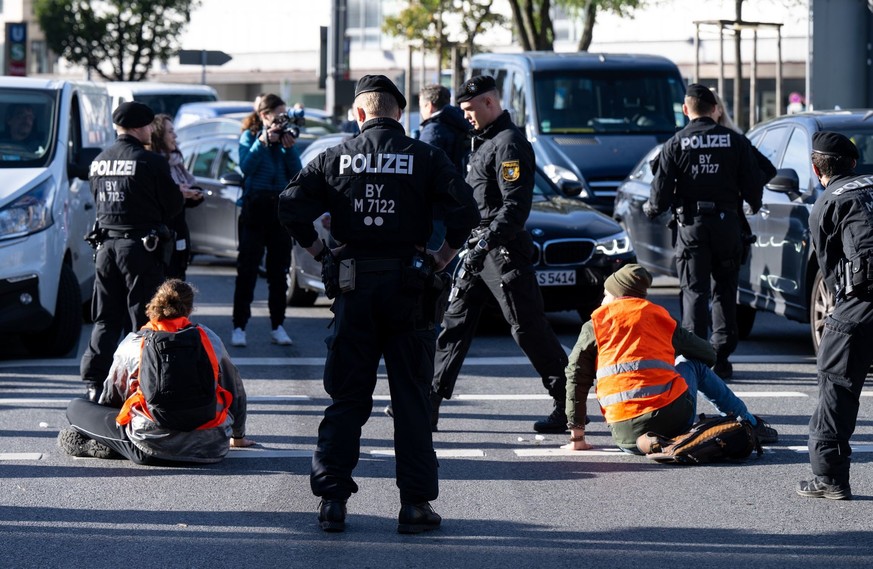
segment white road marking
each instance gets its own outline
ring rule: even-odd
[[[858,445],[850,445],[853,453],[873,453],[873,445],[867,444],[862,444]],[[808,446],[789,446],[787,447],[781,447],[781,448],[803,454],[808,452]]]
[[[631,456],[617,448],[593,449],[594,450],[575,451],[559,448],[544,448],[518,449],[512,451],[519,457],[567,456]]]
[[[240,448],[238,449],[234,448],[226,455],[226,459],[250,459],[273,458],[305,458],[310,459],[312,456],[312,450],[276,450],[262,449]]]
[[[247,403],[266,403],[288,401],[307,401],[311,399],[309,396],[301,395],[264,395],[260,396],[247,396]]]
[[[479,449],[434,449],[438,458],[465,458],[482,457],[486,456],[484,451]],[[372,456],[391,457],[395,456],[395,449],[374,449],[368,452]]]
[[[43,457],[42,453],[0,453],[0,461],[14,461],[35,460],[39,460]]]

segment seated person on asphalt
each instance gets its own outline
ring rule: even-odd
[[[697,418],[697,392],[702,393],[722,414],[731,413],[752,423],[761,444],[774,443],[778,438],[777,432],[761,419],[749,413],[746,406],[709,367],[715,362],[716,355],[710,344],[677,324],[664,308],[645,299],[653,278],[646,269],[635,263],[623,267],[606,280],[603,303],[582,327],[579,337],[571,353],[566,371],[568,426],[571,430],[570,443],[562,447],[571,450],[584,450],[592,448],[584,439],[587,394],[597,378],[596,395],[615,443],[625,452],[641,454],[636,445],[636,438],[650,430],[672,438],[688,430]]]
[[[217,334],[204,326],[199,326],[202,344],[218,374],[215,418],[193,430],[184,431],[161,427],[148,410],[145,397],[139,387],[139,376],[143,339],[146,329],[176,332],[193,324],[188,319],[193,309],[194,289],[189,283],[171,278],[160,286],[146,308],[149,322],[139,331],[128,334],[115,351],[109,375],[105,381],[99,404],[83,399],[74,399],[68,404],[67,417],[72,425],[59,433],[58,444],[68,455],[110,458],[120,455],[138,464],[150,464],[170,462],[212,463],[222,461],[230,447],[247,447],[256,443],[245,437],[246,411],[246,393],[238,371]]]

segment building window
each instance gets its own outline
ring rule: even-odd
[[[347,35],[350,40],[350,49],[379,49],[381,45],[382,32],[381,27],[383,8],[381,1],[365,0],[347,0]]]
[[[51,72],[48,49],[46,42],[41,40],[31,41],[31,56],[29,74],[47,74]]]

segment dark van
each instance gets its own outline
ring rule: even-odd
[[[472,57],[470,75],[486,74],[495,77],[505,108],[510,110],[517,125],[524,129],[535,150],[537,163],[558,187],[577,187],[582,182],[581,199],[611,216],[617,187],[646,152],[657,144],[665,141],[687,123],[682,111],[685,83],[676,65],[666,58],[647,55],[535,52],[510,54],[479,54]]]

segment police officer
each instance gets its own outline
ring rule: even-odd
[[[97,401],[110,368],[115,350],[123,335],[139,328],[148,321],[145,311],[146,305],[164,279],[164,254],[172,251],[173,237],[166,228],[167,222],[182,211],[184,199],[179,187],[172,179],[167,160],[143,147],[150,139],[154,114],[148,106],[139,102],[125,102],[116,108],[112,116],[118,135],[116,142],[96,157],[90,168],[90,185],[96,204],[97,235],[96,270],[91,313],[94,324],[89,344],[82,358],[80,371],[90,400]]]
[[[545,318],[542,298],[531,261],[534,255],[533,241],[524,227],[532,205],[535,160],[532,148],[525,136],[512,122],[509,113],[502,108],[494,79],[489,76],[474,76],[459,88],[457,99],[468,120],[474,126],[473,153],[470,158],[466,180],[473,189],[482,219],[479,226],[471,235],[463,261],[463,269],[457,276],[438,340],[434,384],[434,408],[444,399],[450,399],[462,364],[468,351],[484,305],[492,295],[497,301],[516,341],[541,377],[543,384],[554,400],[554,410],[546,419],[536,422],[533,429],[543,433],[562,433],[566,431],[564,367],[568,364],[568,357]],[[434,429],[438,418],[435,412],[431,422]]]
[[[712,328],[711,342],[717,357],[713,370],[724,379],[732,377],[732,366],[728,359],[737,346],[736,300],[743,245],[740,201],[746,201],[755,213],[760,208],[763,191],[749,141],[741,135],[716,123],[714,118],[717,102],[711,90],[699,84],[692,84],[687,87],[683,111],[692,121],[664,145],[659,157],[649,201],[642,208],[650,219],[673,207],[678,223],[676,258],[681,290],[682,326],[702,338],[706,338]]]
[[[859,398],[873,359],[870,342],[873,337],[873,176],[856,176],[853,171],[860,154],[854,144],[843,135],[833,132],[818,132],[813,137],[812,163],[814,172],[826,189],[814,204],[809,217],[812,244],[823,276],[836,301],[833,312],[826,318],[817,358],[819,397],[809,425],[809,455],[814,478],[799,482],[795,491],[801,496],[842,500],[852,498],[849,477],[851,449],[849,440],[855,429],[859,406]]]
[[[321,423],[312,463],[311,489],[321,500],[318,519],[323,531],[344,531],[347,498],[359,488],[351,476],[359,457],[361,428],[371,414],[380,356],[385,360],[394,412],[397,484],[402,502],[397,525],[399,533],[414,533],[437,528],[442,520],[428,503],[438,497],[437,463],[429,423],[429,391],[433,371],[435,306],[433,272],[440,270],[451,260],[479,219],[470,189],[442,151],[407,137],[398,121],[407,102],[395,85],[383,75],[366,75],[357,83],[353,108],[362,132],[356,137],[321,153],[294,178],[279,198],[279,219],[293,237],[323,264],[327,296],[335,296],[333,332],[329,339],[323,386],[332,399]],[[446,240],[432,258],[424,249],[432,228],[432,210],[436,204],[446,209]],[[325,211],[331,212],[333,237],[343,245],[334,254],[318,241],[312,222]]]

